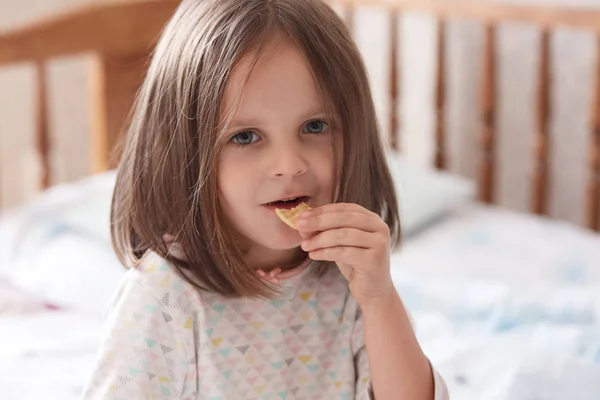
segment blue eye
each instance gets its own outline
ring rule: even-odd
[[[232,137],[232,141],[237,144],[242,146],[251,144],[258,140],[259,136],[255,133],[251,131],[244,131],[238,133]]]
[[[304,132],[307,133],[314,134],[318,134],[322,133],[328,129],[328,125],[325,121],[319,120],[314,120],[307,123],[304,128]]]

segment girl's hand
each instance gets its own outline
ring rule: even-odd
[[[335,262],[343,275],[349,282],[350,290],[361,306],[392,294],[395,290],[390,274],[390,232],[386,223],[376,214],[356,204],[335,203],[312,209],[302,214],[296,225],[303,238],[302,249],[309,253],[309,257],[314,260],[322,260]]]

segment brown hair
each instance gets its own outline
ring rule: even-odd
[[[256,276],[252,268],[244,263],[220,208],[216,169],[219,152],[219,137],[224,127],[220,122],[222,97],[230,74],[242,57],[258,49],[277,33],[285,34],[304,55],[324,98],[342,120],[343,142],[342,168],[336,201],[355,203],[379,214],[389,226],[394,248],[400,240],[397,199],[383,151],[367,76],[360,54],[343,22],[331,8],[320,0],[183,0],[161,36],[153,55],[145,79],[137,97],[119,166],[111,213],[113,245],[121,263],[134,267],[149,249],[168,260],[193,286],[229,297],[268,297],[275,294],[274,289]],[[184,257],[170,251],[171,242],[164,238],[169,233],[184,252]],[[322,272],[331,263],[321,263],[318,270]]]

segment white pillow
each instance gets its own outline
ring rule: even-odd
[[[89,315],[102,316],[108,304],[125,272],[108,243],[94,241],[74,230],[68,230],[39,242],[37,251],[19,255],[13,263],[13,269],[8,276],[13,285],[55,306],[78,311]]]
[[[28,204],[0,214],[0,274],[18,288],[57,306],[77,309],[86,312],[101,313],[125,270],[117,260],[110,243],[110,204],[115,181],[114,170],[83,179],[79,181],[54,187],[42,193]]]
[[[475,201],[476,187],[474,182],[463,177],[431,168],[423,167],[408,163],[401,156],[388,151],[387,160],[397,193],[399,205],[399,209],[403,235],[408,236],[413,234],[446,215],[457,207]]]
[[[28,249],[27,245],[33,242],[34,238],[51,234],[56,231],[62,230],[67,226],[100,240],[106,241],[110,240],[109,222],[110,206],[116,175],[113,170],[105,173],[94,175],[78,181],[55,186],[41,193],[31,201],[24,205],[0,213],[0,274],[7,268],[13,258],[19,253],[35,249]]]

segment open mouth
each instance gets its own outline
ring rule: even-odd
[[[293,208],[297,206],[302,202],[306,202],[311,198],[306,196],[301,196],[303,197],[299,197],[293,198],[280,200],[273,202],[272,202],[265,204],[265,206],[270,208],[277,209],[275,208],[284,209],[289,209]]]

